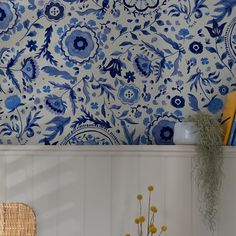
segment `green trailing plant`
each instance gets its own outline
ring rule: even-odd
[[[216,227],[216,219],[218,211],[219,196],[221,188],[222,183],[223,171],[223,165],[224,159],[223,159],[222,136],[222,131],[219,123],[212,115],[199,112],[193,118],[197,128],[197,138],[198,142],[196,146],[197,156],[194,162],[193,171],[199,191],[199,198],[201,202],[201,206],[200,209],[209,228],[211,232],[214,232]]]

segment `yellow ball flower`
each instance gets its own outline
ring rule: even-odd
[[[140,223],[139,218],[136,218],[134,222],[137,224],[139,224]]]
[[[137,197],[138,200],[142,200],[143,198],[144,197],[140,194],[138,194]]]
[[[151,206],[150,210],[154,213],[157,213],[157,208],[155,206]]]
[[[157,228],[153,225],[149,227],[149,229],[150,233],[155,234],[157,232]]]
[[[166,232],[167,230],[167,226],[163,225],[161,228],[162,233],[163,232]]]
[[[145,217],[144,216],[140,216],[139,219],[140,223],[143,223],[145,221]]]
[[[150,191],[150,192],[154,190],[154,188],[151,184],[149,187],[148,185],[148,191]]]

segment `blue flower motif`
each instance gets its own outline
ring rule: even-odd
[[[45,86],[47,85],[43,86],[43,92],[47,93],[51,92],[51,90],[50,86]]]
[[[148,117],[146,118],[144,118],[143,123],[146,127],[149,123],[150,122]]]
[[[121,76],[122,66],[122,62],[118,59],[112,59],[108,64],[107,66],[104,66],[103,71],[109,71],[112,78],[115,78],[117,74],[118,75]]]
[[[196,41],[192,42],[189,46],[189,49],[192,53],[197,54],[201,54],[203,51],[203,46],[201,42],[197,42]]]
[[[221,95],[227,95],[229,91],[229,89],[226,85],[222,85],[219,87],[219,91]]]
[[[118,97],[121,101],[123,104],[127,104],[132,105],[138,101],[140,97],[140,90],[136,86],[128,84],[125,85],[121,87],[120,88],[118,92]]]
[[[223,23],[223,24],[219,26],[218,22],[214,19],[213,18],[213,23],[212,28],[205,26],[205,27],[208,31],[211,37],[215,38],[221,36],[223,32],[224,26],[225,28],[226,23]]]
[[[177,86],[180,87],[185,83],[181,80],[177,80],[176,83]]]
[[[21,71],[22,71],[24,77],[27,81],[32,82],[32,80],[36,79],[38,75],[39,72],[37,63],[36,62],[33,58],[29,57],[29,58],[23,60],[22,67]]]
[[[20,106],[24,104],[21,103],[21,100],[19,96],[15,95],[9,97],[5,100],[5,104],[6,108],[10,110],[10,111],[14,111],[16,109]]]
[[[185,38],[188,34],[189,36],[189,30],[185,28],[181,28],[183,29],[180,29],[179,34],[180,35],[184,37]]]
[[[196,66],[197,64],[197,59],[193,57],[193,58],[190,59],[189,62],[191,65],[192,66]]]
[[[0,2],[0,36],[2,33],[6,33],[15,26],[18,18],[14,3],[13,4],[12,0],[4,0]]]
[[[183,108],[185,105],[185,99],[181,96],[174,96],[171,100],[171,104],[176,108]]]
[[[91,108],[95,110],[98,109],[98,103],[96,102],[92,102],[91,104]]]
[[[201,58],[201,61],[203,65],[205,65],[209,64],[209,62],[208,58]]]
[[[134,75],[134,72],[128,71],[124,77],[126,80],[127,78],[127,82],[129,82],[127,83],[134,82],[135,78],[136,79]]]
[[[64,114],[66,110],[67,106],[66,107],[66,102],[62,100],[62,97],[59,97],[55,95],[50,95],[45,98],[45,102],[46,106],[50,112],[57,114]]]
[[[162,144],[169,145],[173,144],[174,127],[175,123],[176,122],[166,120],[162,120],[153,128],[152,132],[153,138],[154,136],[155,142],[156,144],[160,145]]]
[[[61,4],[60,1],[55,1],[53,0],[49,2],[45,7],[44,13],[48,20],[50,21],[54,21],[56,22],[60,20],[64,17],[64,13],[65,9],[64,5]]]
[[[33,40],[28,40],[28,45],[27,43],[26,47],[29,48],[30,53],[32,51],[36,51],[38,47],[37,45],[37,41]]]
[[[152,72],[152,64],[151,64],[152,62],[145,56],[141,55],[137,55],[137,56],[134,61],[134,65],[137,71],[138,72],[139,72],[141,76],[148,77]]]
[[[174,67],[173,63],[170,61],[169,61],[165,63],[166,67],[170,70]]]
[[[77,63],[81,63],[87,62],[93,58],[97,55],[99,46],[98,41],[98,40],[94,31],[90,29],[85,26],[81,27],[82,26],[72,26],[63,36],[61,43],[62,51],[63,51],[65,56],[72,62]]]
[[[166,94],[165,93],[167,89],[166,85],[162,84],[158,87],[158,91],[162,94]]]

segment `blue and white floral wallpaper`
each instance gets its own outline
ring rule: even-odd
[[[48,145],[81,144],[173,144],[173,125],[198,111],[206,111],[220,117],[226,95],[236,87],[236,0],[50,0],[0,0],[0,144],[44,144]]]

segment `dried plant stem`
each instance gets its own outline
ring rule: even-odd
[[[150,214],[151,200],[151,192],[149,192],[148,208],[148,217],[147,230],[147,236],[149,235],[149,231],[150,221]]]

